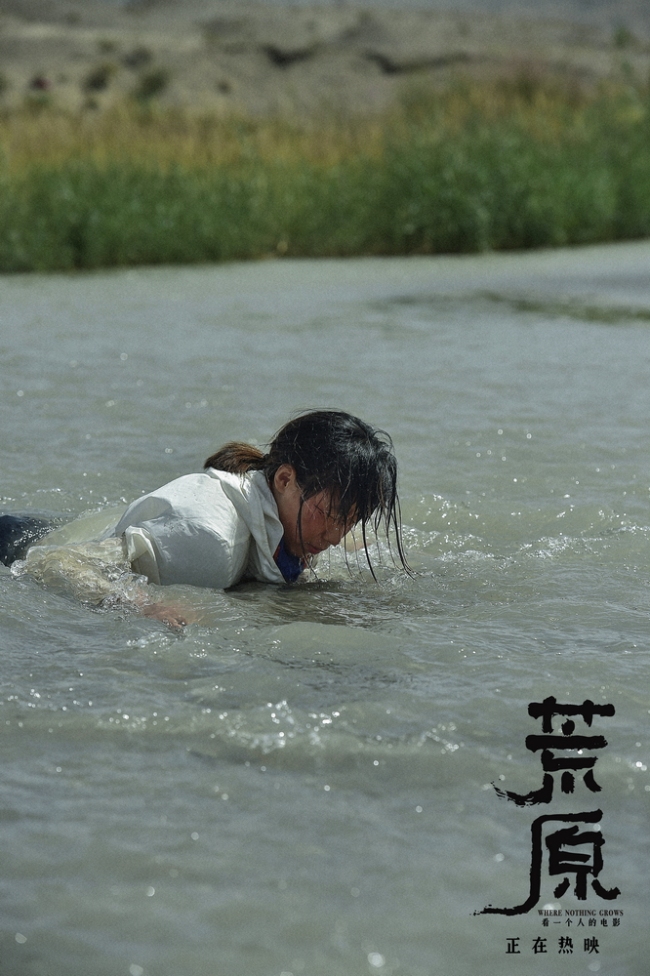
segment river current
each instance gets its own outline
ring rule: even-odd
[[[648,808],[650,457],[650,244],[643,243],[522,255],[337,261],[276,261],[216,267],[147,269],[74,276],[21,276],[0,278],[1,511],[104,518],[135,497],[191,470],[230,438],[263,444],[295,410],[337,406],[390,432],[400,464],[402,516],[413,580],[396,569],[383,542],[375,550],[380,582],[338,554],[296,587],[246,585],[229,592],[168,588],[195,620],[180,633],[121,608],[94,610],[61,590],[0,566],[2,778],[0,782],[0,976],[577,976],[643,976],[647,972]],[[547,802],[518,804],[494,790],[525,796],[547,783]],[[554,697],[551,733],[528,707]]]

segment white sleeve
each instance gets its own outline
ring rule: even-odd
[[[151,582],[162,585],[183,584],[221,589],[234,585],[244,573],[248,559],[251,534],[216,481],[202,476],[186,476],[134,502],[119,521],[114,531],[116,535],[124,535],[129,559],[135,572],[143,574]]]
[[[226,537],[220,535],[210,527],[170,513],[152,520],[147,520],[135,526],[127,527],[124,534],[129,552],[133,546],[135,560],[131,565],[136,572],[142,572],[150,581],[163,585],[182,584],[223,589],[235,584],[243,575],[248,558],[250,535],[244,524],[238,521],[234,526],[235,532]]]
[[[127,557],[134,572],[145,577],[152,583],[160,585],[160,577],[154,548],[145,528],[138,526],[128,526],[125,530],[124,535],[127,551]]]

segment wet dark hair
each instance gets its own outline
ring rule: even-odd
[[[345,412],[333,410],[317,410],[302,414],[289,421],[274,436],[267,453],[245,443],[229,442],[206,460],[205,467],[240,474],[253,470],[263,470],[270,486],[279,467],[287,463],[295,469],[297,483],[302,493],[302,502],[324,490],[330,495],[330,507],[344,524],[352,523],[361,527],[364,550],[371,573],[375,575],[368,551],[367,534],[368,525],[376,535],[383,522],[389,544],[392,529],[399,560],[403,568],[410,573],[403,546],[399,502],[397,491],[397,464],[391,439],[388,434]]]

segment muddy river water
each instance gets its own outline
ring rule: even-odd
[[[99,612],[6,567],[0,567],[1,899],[0,973],[4,976],[393,976],[573,976],[592,973],[641,976],[647,964],[650,651],[650,245],[644,243],[550,253],[456,258],[273,262],[215,267],[136,270],[77,276],[19,276],[0,279],[1,510],[74,516],[118,506],[200,465],[226,439],[264,441],[296,410],[327,405],[348,410],[391,432],[400,464],[403,529],[415,579],[400,574],[382,548],[378,584],[335,555],[312,580],[290,587],[247,585],[227,593],[175,588],[197,619],[181,633],[117,607]],[[552,734],[528,706],[552,698],[579,711],[549,717]],[[519,805],[494,789],[525,796],[547,784],[546,802]],[[487,906],[512,909],[529,903],[525,912],[476,914]]]

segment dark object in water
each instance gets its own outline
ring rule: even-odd
[[[43,537],[57,525],[56,520],[40,517],[20,515],[0,515],[0,560],[4,565],[9,566],[17,559],[23,558],[30,545]]]

